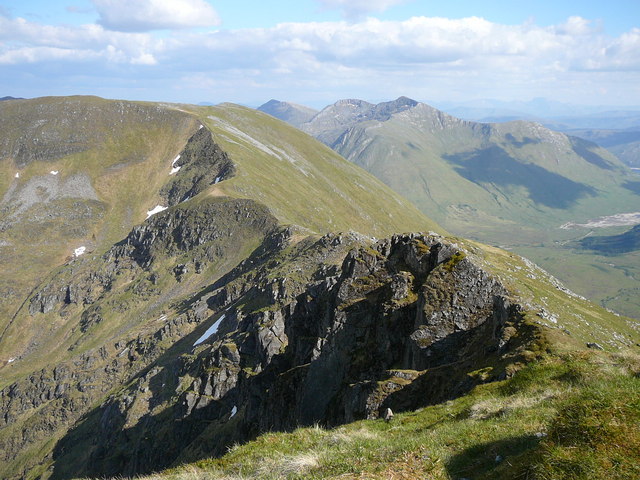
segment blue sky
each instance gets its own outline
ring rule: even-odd
[[[404,95],[427,102],[462,102],[485,98],[513,101],[542,97],[567,103],[640,106],[640,0],[581,1],[459,0],[288,0],[271,2],[243,0],[0,0],[0,94],[27,97],[50,95],[93,94],[105,97],[194,103],[231,101],[255,106],[274,98],[320,107],[341,98],[359,98],[376,102]]]

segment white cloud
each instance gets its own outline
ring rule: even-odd
[[[155,63],[154,52],[161,49],[163,41],[152,37],[148,34],[115,32],[108,31],[99,25],[85,25],[78,27],[41,25],[21,18],[11,19],[0,16],[0,65],[54,61],[65,61],[78,62],[103,59],[109,62],[151,65]]]
[[[142,32],[161,29],[180,29],[198,27],[209,27],[220,24],[220,20],[215,10],[204,0],[92,0],[100,16],[99,23],[109,30],[128,32]]]
[[[378,12],[382,12],[388,9],[389,7],[407,2],[407,0],[317,0],[325,9],[338,9],[342,11],[345,18],[352,19],[357,19],[369,13]]]
[[[0,90],[16,96],[30,96],[11,88],[10,79],[21,78],[41,85],[41,89],[50,88],[57,80],[73,93],[92,93],[128,98],[127,87],[133,92],[149,92],[145,98],[175,101],[233,101],[249,103],[262,99],[283,97],[296,101],[317,97],[335,99],[344,96],[357,96],[372,100],[385,99],[404,94],[422,99],[471,96],[520,97],[581,95],[587,98],[595,92],[608,91],[619,96],[635,95],[634,103],[640,104],[638,73],[640,69],[640,28],[616,37],[609,37],[585,19],[574,16],[561,25],[544,27],[529,23],[518,25],[497,24],[478,17],[456,19],[416,17],[401,21],[384,21],[373,18],[354,23],[340,22],[286,23],[263,29],[205,31],[175,31],[170,34],[136,33],[109,30],[100,25],[68,26],[49,26],[0,16],[0,63],[7,72],[0,81]],[[88,88],[107,85],[119,85],[118,94]],[[78,91],[70,79],[81,77],[84,90]]]

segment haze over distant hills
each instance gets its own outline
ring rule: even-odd
[[[288,102],[284,102],[272,99],[257,109],[271,115],[297,127],[310,120],[318,113],[318,110],[308,107]]]
[[[461,102],[434,102],[433,106],[450,114],[467,120],[480,121],[497,121],[520,120],[563,123],[560,119],[564,119],[568,126],[591,128],[598,121],[598,127],[609,128],[624,128],[623,125],[633,124],[638,125],[637,121],[640,114],[640,106],[577,105],[554,101],[543,98],[537,98],[529,101],[504,101],[489,99]]]

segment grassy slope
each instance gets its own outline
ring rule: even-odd
[[[436,223],[428,219],[402,197],[389,189],[383,188],[375,177],[348,163],[328,148],[292,127],[266,114],[229,103],[221,106],[194,110],[214,133],[214,139],[229,153],[239,170],[237,176],[224,184],[222,191],[227,195],[249,197],[264,203],[285,224],[295,224],[316,233],[353,230],[368,235],[379,236],[408,231],[444,231]]]
[[[391,422],[385,423],[382,419],[362,421],[329,430],[318,427],[299,429],[291,433],[268,433],[249,443],[235,448],[219,459],[205,460],[144,478],[144,480],[167,480],[347,478],[360,479],[402,479],[429,478],[435,480],[470,478],[477,480],[526,478],[532,480],[588,479],[595,478],[623,479],[636,478],[640,475],[640,404],[637,392],[639,387],[640,359],[635,355],[616,355],[587,352],[563,352],[546,358],[519,371],[509,380],[478,386],[467,396],[412,412],[397,413]]]
[[[52,178],[50,171],[59,171],[54,179],[61,183],[76,174],[82,173],[88,177],[100,201],[79,201],[72,199],[38,203],[21,215],[18,223],[0,234],[4,244],[0,249],[0,264],[3,270],[2,287],[11,290],[12,295],[4,297],[0,307],[0,333],[4,330],[9,320],[33,287],[52,269],[68,260],[74,249],[82,245],[88,246],[89,252],[102,252],[126,235],[133,225],[144,220],[146,211],[154,206],[155,195],[164,181],[171,161],[196,126],[196,120],[175,110],[165,109],[149,104],[109,101],[93,97],[52,97],[39,99],[3,103],[1,113],[3,129],[1,135],[3,142],[11,147],[25,141],[27,150],[36,148],[29,142],[31,136],[54,137],[53,144],[63,142],[88,125],[91,130],[80,134],[87,141],[80,151],[58,157],[33,161],[19,167],[10,155],[0,159],[3,182],[0,186],[1,197],[12,187],[19,191],[33,179]],[[9,353],[6,345],[0,347],[0,361],[5,360]],[[34,221],[34,212],[51,219],[43,221]],[[29,131],[30,126],[44,122],[45,127]],[[85,208],[92,205],[93,209],[87,216]],[[46,156],[46,140],[41,147]],[[12,153],[13,147],[3,153]]]

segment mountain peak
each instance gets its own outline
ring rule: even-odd
[[[294,126],[298,127],[302,124],[312,119],[318,112],[318,111],[312,108],[294,103],[272,99],[256,109],[284,121]]]
[[[398,105],[412,106],[416,106],[419,102],[408,97],[404,96],[399,96],[396,100],[391,102],[386,102],[389,103],[394,103]]]

